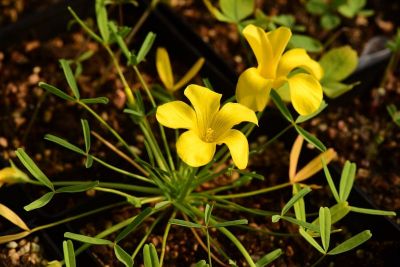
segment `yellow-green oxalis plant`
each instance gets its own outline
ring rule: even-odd
[[[157,110],[156,117],[159,123],[167,127],[177,129],[189,129],[179,137],[176,144],[178,156],[187,164],[193,167],[197,167],[205,165],[211,161],[216,151],[216,145],[225,144],[228,146],[234,162],[236,166],[240,169],[246,168],[248,162],[249,150],[248,142],[246,137],[241,131],[231,128],[234,126],[245,121],[257,124],[259,123],[254,111],[238,103],[227,103],[220,110],[220,102],[222,95],[214,92],[205,87],[194,85],[189,85],[185,90],[184,94],[191,102],[193,108],[181,101],[173,101],[159,106]]]
[[[270,89],[275,89],[284,101],[291,102],[295,110],[301,115],[307,115],[313,113],[320,107],[323,97],[323,92],[319,81],[323,75],[323,71],[319,63],[310,58],[304,49],[296,48],[283,53],[291,37],[291,32],[289,28],[281,27],[273,31],[266,33],[263,29],[250,24],[243,29],[243,34],[250,45],[254,53],[258,63],[258,67],[252,67],[244,71],[240,76],[237,84],[236,95],[238,102],[256,111],[262,111],[269,102]]]

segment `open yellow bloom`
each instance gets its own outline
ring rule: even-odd
[[[173,101],[162,105],[157,108],[156,117],[160,124],[170,128],[179,129],[189,129],[179,137],[176,144],[178,156],[187,164],[194,167],[203,166],[211,161],[215,153],[216,145],[226,144],[229,149],[235,165],[240,169],[246,168],[248,161],[249,150],[248,143],[246,136],[238,130],[232,129],[233,126],[245,121],[257,124],[258,121],[254,111],[238,103],[227,103],[220,109],[221,94],[216,93],[204,87],[196,85],[189,85],[185,90],[184,94],[191,102],[193,108],[181,101]]]
[[[268,103],[270,90],[275,88],[284,101],[291,102],[298,113],[302,115],[306,115],[315,111],[320,107],[323,96],[322,88],[319,82],[323,75],[323,71],[319,63],[311,59],[304,49],[292,49],[283,53],[288,43],[291,36],[290,28],[282,27],[267,33],[261,28],[251,25],[247,25],[243,31],[243,34],[249,43],[256,57],[258,64],[257,68],[253,67],[246,70],[240,75],[236,90],[236,95],[238,102],[256,111],[262,111]],[[298,68],[302,69],[308,73],[298,73],[290,75],[293,70]]]

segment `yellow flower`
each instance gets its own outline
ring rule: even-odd
[[[262,29],[253,25],[247,25],[243,31],[243,34],[249,43],[254,53],[258,63],[257,68],[253,67],[246,70],[240,75],[236,90],[236,96],[239,103],[243,104],[256,111],[262,111],[268,103],[270,90],[275,88],[284,101],[291,102],[298,113],[302,115],[306,115],[315,111],[320,107],[323,96],[322,88],[319,82],[323,75],[323,71],[319,63],[311,59],[304,49],[292,49],[283,54],[286,46],[291,36],[290,28],[282,27],[267,33]],[[298,73],[290,75],[295,68],[300,68],[308,73]]]
[[[0,170],[0,187],[5,184],[12,185],[10,184],[20,183],[24,183],[30,180],[28,176],[16,167],[6,167]]]
[[[174,101],[159,106],[156,113],[156,117],[159,123],[167,127],[176,129],[180,128],[189,130],[179,136],[176,145],[178,154],[181,159],[190,166],[197,167],[207,164],[211,161],[215,153],[216,145],[226,144],[229,149],[235,165],[240,169],[246,168],[248,161],[249,148],[246,136],[238,130],[232,129],[233,126],[245,121],[257,124],[258,121],[254,111],[238,103],[227,103],[220,109],[221,94],[216,93],[204,87],[196,85],[189,85],[185,90],[184,94],[191,102],[193,108],[181,101]]]
[[[174,82],[174,78],[169,57],[167,50],[163,47],[159,47],[156,52],[156,66],[158,74],[162,82],[167,90],[173,92],[183,87],[199,72],[205,61],[204,58],[199,58],[187,73],[176,83]]]

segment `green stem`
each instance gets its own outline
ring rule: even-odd
[[[163,217],[164,215],[164,213],[157,217],[157,218],[151,225],[147,230],[146,233],[140,242],[136,247],[136,248],[131,257],[134,262],[134,260],[135,258],[152,232],[154,228]]]
[[[160,267],[164,266],[163,265],[166,249],[167,240],[171,226],[171,224],[169,223],[167,223],[163,236],[162,246],[160,258]],[[174,210],[169,220],[174,219],[176,215],[176,210]]]
[[[142,75],[137,66],[133,66],[133,68],[135,72],[138,77],[140,82],[144,89],[154,109],[155,108],[157,107],[156,103],[152,95],[148,85],[146,81],[144,79]],[[164,128],[161,124],[158,124],[163,142],[164,148],[166,152],[170,167],[173,172],[175,169],[174,163],[170,150],[167,140]]]
[[[103,182],[99,182],[99,187],[104,187],[116,189],[121,189],[129,191],[133,191],[137,192],[153,194],[160,194],[161,192],[159,188],[151,187],[139,186],[122,183]],[[87,183],[89,181],[56,181],[51,183],[56,186],[65,186],[78,185],[83,183]],[[41,182],[32,180],[28,180],[30,184],[44,186]]]
[[[323,260],[326,256],[326,254],[322,255],[311,267],[315,267],[319,265]]]
[[[38,231],[56,226],[62,224],[75,220],[80,219],[84,217],[89,216],[102,211],[116,207],[121,205],[126,204],[125,200],[124,202],[121,202],[109,205],[93,210],[86,212],[73,216],[67,218],[56,222],[54,222],[36,227],[31,230],[31,233]]]
[[[253,196],[270,192],[284,188],[293,185],[289,182],[287,183],[285,183],[277,185],[270,187],[257,190],[253,191],[235,194],[225,195],[215,195],[214,197],[218,199],[223,199],[240,198],[244,198]]]
[[[293,125],[292,123],[291,125],[289,125],[285,128],[282,130],[267,142],[260,147],[254,150],[250,151],[250,155],[254,154],[255,153],[261,153],[267,147],[274,142],[285,133],[294,126]]]
[[[84,103],[83,103],[78,100],[77,103],[83,107],[97,119],[102,125],[106,127],[106,129],[110,131],[119,142],[133,155],[135,159],[140,159],[139,157],[127,143],[110,125],[93,110],[88,106]]]
[[[103,43],[103,45],[106,50],[111,58],[119,76],[122,83],[124,87],[124,89],[128,99],[128,105],[134,105],[135,102],[132,90],[126,80],[118,61],[110,47],[106,44]]]
[[[127,171],[114,166],[94,156],[92,156],[93,160],[114,171],[130,177],[149,183],[154,184],[154,182],[148,178],[143,176],[131,173]]]

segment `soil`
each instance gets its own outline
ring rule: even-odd
[[[50,95],[44,96],[44,92],[37,86],[38,81],[44,81],[63,89],[68,88],[57,62],[59,58],[75,58],[83,52],[89,50],[96,52],[91,58],[83,63],[83,74],[77,79],[83,97],[106,96],[111,100],[107,108],[100,105],[92,107],[97,111],[124,137],[141,148],[140,142],[135,142],[140,136],[133,137],[135,130],[125,126],[133,123],[122,113],[125,103],[123,89],[113,69],[107,68],[108,59],[97,44],[86,38],[82,32],[78,31],[45,41],[29,40],[6,49],[0,52],[0,82],[1,86],[0,111],[0,154],[4,159],[15,158],[14,150],[22,145],[52,180],[77,178],[87,179],[120,178],[119,175],[113,174],[96,165],[90,170],[84,169],[82,158],[41,140],[45,133],[51,133],[65,138],[83,148],[83,142],[79,117],[90,117],[82,109]],[[282,248],[285,255],[276,261],[275,266],[308,266],[320,257],[312,248],[299,238],[288,238],[271,235],[263,235],[258,232],[251,233],[237,228],[232,228],[233,232],[244,244],[252,255],[259,257],[276,248]],[[283,144],[277,142],[262,155],[252,161],[251,166],[265,176],[265,181],[256,181],[242,190],[250,190],[286,182],[288,153]],[[207,255],[197,242],[193,242],[193,234],[188,230],[173,226],[169,237],[166,258],[166,266],[188,266],[197,260],[206,259]],[[366,262],[371,266],[384,266],[386,251],[399,248],[399,242],[391,242],[381,243],[372,239],[363,247],[339,257],[326,260],[326,264],[332,260],[340,266],[365,266]],[[135,215],[138,211],[130,205],[95,217],[91,222],[78,222],[82,229],[74,231],[93,235],[113,224]],[[242,214],[221,211],[217,209],[216,214],[225,219],[248,218],[250,226],[269,232],[297,233],[296,227],[284,222],[272,224],[269,218],[261,217],[255,218]],[[246,199],[246,206],[256,208],[279,210],[291,196],[288,189],[267,196]],[[101,266],[120,266],[110,248],[99,246],[91,249]],[[92,141],[92,147],[96,154],[124,167],[124,165],[97,141]],[[238,257],[238,266],[245,266],[235,248],[214,230],[211,234],[226,247],[232,257]],[[312,192],[315,206],[328,205],[328,199],[324,190]],[[154,234],[150,235],[148,242],[153,242],[159,251],[161,246],[163,227],[156,227]],[[140,237],[134,235],[121,245],[128,251],[133,251]],[[145,76],[152,84],[155,76],[154,67],[144,67]],[[57,202],[53,208],[76,206],[76,200],[67,199],[64,203]],[[108,139],[113,140],[111,136],[95,123],[90,123],[91,127]],[[139,88],[139,84],[132,77],[128,76],[134,88]],[[144,233],[153,219],[149,220],[138,233]],[[12,248],[3,245],[0,252],[9,253]],[[344,231],[336,240],[342,240],[351,231]],[[30,262],[25,265],[20,261],[16,266],[32,266]],[[225,183],[228,177],[224,177],[219,183]],[[34,237],[26,242],[36,242]],[[103,77],[102,82],[98,83],[98,77]],[[165,218],[159,225],[165,225]],[[44,262],[39,256],[38,262]],[[137,262],[143,260],[139,256]],[[40,191],[33,194],[41,195]]]

